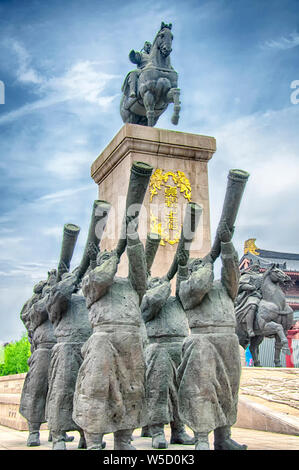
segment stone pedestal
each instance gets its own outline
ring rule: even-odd
[[[19,409],[22,390],[24,382],[26,376],[26,372],[21,374],[17,374],[5,376],[0,377],[0,425],[15,429],[20,431],[24,431],[28,430],[27,420],[19,413]],[[45,423],[41,425],[41,429],[47,429],[47,424]]]
[[[195,202],[202,206],[203,212],[190,255],[192,257],[204,256],[209,250],[211,245],[208,176],[207,164],[212,157],[216,149],[216,140],[212,137],[192,134],[130,124],[125,124],[91,166],[91,175],[99,188],[98,198],[108,201],[112,204],[105,233],[100,248],[110,250],[116,247],[120,232],[120,228],[125,209],[125,203],[132,161],[140,161],[150,164],[154,168],[149,188],[144,200],[144,207],[140,215],[139,232],[141,240],[145,243],[147,232],[152,231],[160,232],[162,240],[152,268],[152,275],[159,276],[166,274],[175,254],[185,210],[188,201]],[[127,276],[127,261],[124,255],[119,266],[118,275]]]

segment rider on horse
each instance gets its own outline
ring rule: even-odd
[[[149,56],[151,49],[152,44],[148,41],[145,41],[143,49],[139,52],[132,49],[129,54],[129,58],[132,63],[137,64],[137,69],[130,71],[127,75],[125,79],[121,90],[125,93],[126,88],[128,83],[129,87],[129,98],[136,98],[137,90],[137,81],[140,74],[140,70],[146,66],[149,61]]]
[[[276,265],[272,264],[262,275],[250,272],[248,280],[248,271],[244,273],[244,282],[239,291],[239,295],[235,304],[235,309],[237,324],[236,330],[240,344],[245,350],[248,345],[253,358],[254,366],[260,366],[259,355],[259,346],[265,337],[275,337],[274,358],[274,363],[276,367],[280,367],[281,363],[280,356],[282,352],[289,355],[290,351],[288,345],[287,332],[293,323],[293,313],[292,308],[288,305],[283,288],[288,286],[291,281],[290,277]],[[250,311],[255,318],[253,322],[254,335],[249,337],[248,328],[248,320],[247,316]],[[254,285],[250,286],[251,279]]]
[[[260,267],[258,263],[253,263],[250,268],[242,273],[240,278],[238,296],[235,305],[236,305],[235,309],[236,317],[239,322],[245,318],[246,320],[247,333],[250,338],[255,336],[254,329],[254,322],[257,310],[262,297],[261,291],[262,275],[260,272]]]

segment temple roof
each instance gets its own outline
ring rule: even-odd
[[[261,249],[255,246],[255,239],[247,239],[244,244],[244,253],[240,261],[241,265],[245,258],[254,262],[258,262],[262,268],[268,267],[274,263],[279,265],[279,267],[285,271],[292,272],[299,272],[299,253],[287,253]]]

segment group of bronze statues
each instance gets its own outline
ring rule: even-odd
[[[153,277],[150,272],[161,241],[157,234],[149,233],[144,247],[138,236],[138,219],[153,168],[145,163],[134,162],[131,169],[125,212],[117,246],[111,251],[101,251],[100,244],[110,211],[110,204],[105,201],[94,201],[87,240],[80,265],[70,272],[70,265],[80,228],[72,224],[65,224],[58,268],[49,271],[47,279],[34,286],[32,297],[26,302],[21,312],[21,318],[27,329],[32,351],[21,397],[20,412],[27,420],[29,429],[28,446],[40,446],[39,433],[41,424],[47,421],[54,450],[64,450],[71,439],[66,432],[75,430],[80,433],[79,448],[98,450],[105,448],[104,434],[114,433],[114,450],[132,450],[133,430],[141,428],[141,436],[152,438],[152,448],[161,449],[168,446],[164,431],[165,424],[171,427],[171,444],[194,445],[196,450],[209,450],[209,433],[214,432],[214,450],[242,450],[248,448],[231,439],[231,429],[237,418],[238,394],[241,370],[239,343],[245,348],[249,344],[256,355],[254,364],[259,366],[257,347],[264,335],[278,337],[277,351],[288,352],[285,330],[290,314],[280,283],[285,281],[285,274],[273,265],[263,275],[255,267],[240,275],[238,257],[232,242],[234,225],[249,174],[241,170],[230,170],[222,212],[212,249],[204,258],[190,258],[190,249],[202,210],[196,203],[188,203],[176,253],[172,264],[164,275]],[[162,23],[153,43],[146,42],[142,52],[131,51],[130,60],[137,65],[137,70],[130,72],[124,81],[121,114],[125,122],[153,126],[170,101],[174,103],[173,124],[178,122],[180,106],[177,74],[170,65],[172,37],[171,24]],[[117,276],[119,262],[125,250],[128,258],[128,277]],[[219,257],[222,263],[221,278],[214,280],[214,263]],[[171,281],[176,276],[176,294],[172,295]],[[193,437],[186,432],[185,425],[191,429]]]
[[[231,426],[236,422],[239,384],[241,370],[238,338],[236,334],[234,302],[238,293],[240,277],[237,254],[232,243],[233,227],[248,174],[239,170],[230,172],[222,216],[211,252],[202,259],[189,258],[190,248],[201,213],[201,207],[194,203],[188,203],[181,236],[173,263],[162,277],[152,277],[151,270],[161,240],[157,234],[148,234],[145,247],[138,237],[138,223],[139,209],[132,215],[128,215],[132,206],[141,208],[152,170],[150,166],[141,162],[134,162],[131,169],[126,208],[118,244],[113,251],[100,251],[100,241],[109,215],[110,205],[104,201],[94,201],[88,238],[80,265],[70,272],[69,267],[80,227],[70,224],[65,225],[60,259],[57,270],[50,270],[47,280],[35,285],[33,297],[25,303],[21,313],[32,347],[32,353],[21,399],[20,412],[28,420],[29,432],[27,446],[39,445],[39,430],[42,422],[47,421],[54,451],[64,449],[70,437],[65,433],[76,430],[80,433],[79,448],[100,449],[105,447],[104,434],[114,433],[114,450],[133,450],[132,435],[135,428],[142,428],[142,436],[152,438],[152,448],[166,448],[168,444],[164,431],[164,425],[171,424],[171,443],[194,445],[196,450],[209,449],[209,432],[214,431],[214,449],[246,449],[231,439]],[[117,277],[118,264],[125,250],[128,258],[128,277]],[[214,281],[213,266],[219,255],[222,261],[221,279]],[[171,279],[176,275],[176,294],[171,296]],[[186,424],[193,432],[193,436],[187,435]]]

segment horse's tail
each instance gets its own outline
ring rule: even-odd
[[[127,90],[129,77],[131,72],[128,72],[126,76],[122,85],[121,90],[125,95],[127,94]]]
[[[249,339],[245,328],[242,328],[242,325],[238,323],[237,323],[236,327],[235,332],[238,337],[239,343],[241,347],[245,350],[249,344]]]

